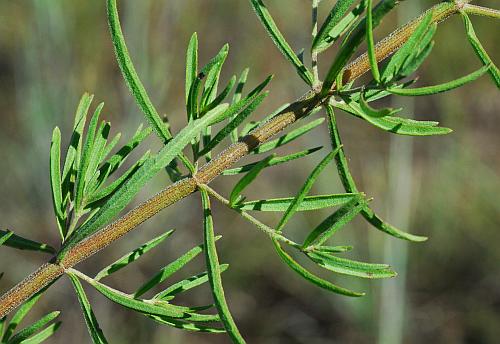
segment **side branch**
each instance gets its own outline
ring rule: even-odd
[[[196,191],[199,185],[207,184],[259,145],[263,143],[309,113],[315,108],[327,101],[330,95],[322,97],[318,94],[311,91],[289,106],[279,114],[224,150],[215,159],[204,165],[193,177],[188,177],[173,184],[138,206],[117,220],[77,244],[68,250],[63,258],[58,262],[55,257],[51,262],[45,264],[6,293],[0,297],[0,319],[24,302],[30,297],[61,276],[65,271],[101,250],[165,208],[173,204]],[[377,61],[381,61],[392,54],[404,44],[423,18],[425,14],[398,29],[381,41],[375,46]],[[370,66],[367,54],[363,54],[346,67],[343,79],[347,82],[353,81],[370,70]],[[441,3],[429,9],[435,11],[433,22],[440,22],[452,15],[458,13],[469,0],[464,0],[451,3]]]

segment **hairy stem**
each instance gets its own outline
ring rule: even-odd
[[[163,209],[196,191],[199,185],[204,185],[209,183],[224,171],[255,148],[326,102],[334,90],[329,94],[322,96],[312,91],[290,105],[279,114],[224,150],[214,159],[200,168],[196,174],[171,185],[148,200],[144,202],[114,222],[78,243],[67,251],[61,260],[54,259],[50,262],[45,264],[6,293],[0,297],[0,319],[27,300],[31,296],[61,276],[65,271],[96,253],[127,233]],[[393,53],[405,43],[425,15],[424,14],[395,31],[375,45],[375,53],[378,63]],[[346,67],[343,78],[346,82],[353,81],[370,70],[370,66],[367,54],[363,54]],[[433,22],[440,22],[452,15],[457,13],[471,0],[464,0],[451,3],[447,2],[439,4],[430,9],[434,11]]]

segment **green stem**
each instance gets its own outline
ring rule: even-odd
[[[500,11],[495,9],[474,5],[469,4],[465,4],[462,10],[467,13],[470,14],[488,17],[496,19],[500,19]]]

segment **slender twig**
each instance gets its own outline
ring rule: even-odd
[[[313,75],[313,88],[317,90],[320,84],[318,68],[318,53],[312,49],[311,56],[311,60]],[[320,0],[312,0],[312,42],[315,39],[318,32],[318,7]]]
[[[214,159],[200,168],[196,175],[181,180],[171,185],[148,200],[144,202],[112,223],[68,249],[63,257],[55,257],[0,297],[0,319],[27,300],[31,296],[61,276],[66,270],[88,258],[124,235],[165,208],[196,191],[199,185],[204,185],[209,183],[226,169],[264,142],[301,118],[306,116],[314,109],[325,103],[336,90],[332,89],[329,94],[323,96],[311,91],[296,101],[270,120],[257,128],[222,152]],[[381,61],[396,51],[409,38],[424,16],[423,15],[395,31],[375,46],[377,61]],[[371,69],[367,55],[363,54],[347,66],[344,73],[343,79],[347,81],[353,81]],[[458,13],[469,0],[463,0],[459,2],[438,4],[429,10],[434,10],[433,21],[440,22],[454,14]]]
[[[464,4],[463,9],[463,11],[469,14],[470,14],[489,17],[497,19],[500,19],[500,11],[495,9],[489,8],[487,8],[480,6],[468,4]]]

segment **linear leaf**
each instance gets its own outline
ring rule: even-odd
[[[177,328],[185,330],[198,332],[217,333],[226,333],[225,329],[203,325],[200,325],[196,323],[176,320],[169,318],[159,316],[149,315],[145,315],[148,317],[159,323],[171,326]]]
[[[251,183],[252,183],[259,174],[264,168],[268,167],[269,162],[275,155],[270,155],[261,161],[257,164],[244,176],[243,176],[233,188],[230,195],[229,201],[230,207],[234,207],[236,204],[242,191]]]
[[[143,244],[139,247],[128,253],[104,268],[99,272],[95,276],[94,280],[98,281],[118,271],[139,259],[142,255],[146,253],[158,245],[171,235],[174,231],[173,229],[162,234]]]
[[[330,32],[338,25],[351,6],[355,0],[341,0],[336,2],[335,6],[333,7],[325,21],[321,27],[318,33],[314,39],[312,45],[312,51],[318,53],[323,51],[327,49],[333,42]]]
[[[83,312],[85,322],[90,335],[94,344],[101,344],[108,343],[100,326],[90,304],[83,288],[79,280],[76,276],[71,273],[67,273],[72,283],[79,301],[81,307]]]
[[[249,68],[245,68],[241,74],[233,96],[232,103],[233,104],[239,102],[241,99],[243,90],[248,78]],[[238,139],[238,128],[236,128],[232,131],[231,135],[231,139],[233,143],[237,141]]]
[[[208,104],[207,104],[203,110],[203,112],[206,112],[211,110],[222,103],[231,91],[236,83],[236,76],[232,76],[230,80],[226,86],[220,94],[212,101]]]
[[[385,108],[381,109],[376,109],[370,106],[366,100],[365,99],[362,93],[361,93],[359,106],[360,104],[360,108],[364,113],[364,114],[370,117],[378,118],[387,116],[391,116],[398,112],[400,112],[402,109]]]
[[[251,4],[257,15],[270,37],[283,55],[295,68],[300,77],[311,87],[313,78],[312,74],[304,65],[300,60],[287,42],[282,34],[279,30],[268,10],[262,1],[263,0],[251,0]]]
[[[200,102],[200,108],[204,111],[209,104],[215,99],[217,92],[220,75],[224,61],[227,58],[229,46],[226,44],[215,58],[216,61],[207,72],[207,75],[202,94]]]
[[[474,50],[476,54],[480,59],[485,66],[490,66],[489,71],[488,71],[491,77],[498,88],[500,88],[500,72],[497,66],[493,62],[483,47],[476,34],[471,21],[466,13],[462,11],[462,16],[466,30],[468,39]]]
[[[321,149],[323,147],[319,146],[321,147],[317,147],[298,152],[283,156],[277,157],[272,158],[269,162],[269,166],[273,166],[289,162],[309,155]],[[250,171],[258,162],[254,163],[251,163],[243,166],[225,170],[222,173],[222,175],[235,175],[240,173],[244,173]]]
[[[318,253],[311,252],[306,255],[319,265],[331,271],[343,274],[365,278],[387,278],[396,276],[396,274],[388,265],[382,264],[372,264],[336,257],[330,254],[318,252]]]
[[[372,14],[372,10],[373,0],[367,0],[367,7],[366,30],[366,37],[368,49],[368,56],[370,64],[371,70],[374,79],[378,84],[380,81],[380,73],[378,67],[377,60],[374,47],[373,24]]]
[[[198,42],[197,33],[195,32],[191,37],[188,46],[186,54],[186,71],[185,92],[185,96],[186,104],[188,103],[189,93],[192,85],[198,73],[197,71],[198,65]]]
[[[52,254],[56,252],[54,248],[46,244],[30,240],[14,234],[9,230],[5,231],[0,229],[0,238],[4,239],[3,245],[14,248],[22,250],[39,251]],[[9,235],[8,236],[5,240],[5,236],[5,235]]]
[[[65,235],[65,211],[62,196],[61,171],[61,159],[60,155],[61,139],[61,134],[59,129],[57,126],[53,131],[50,153],[50,177],[54,212],[56,216],[58,228],[62,239]]]
[[[203,245],[198,245],[187,252],[163,268],[149,280],[145,282],[142,286],[140,286],[134,294],[134,297],[137,298],[144,294],[151,289],[157,285],[161,283],[178,271],[188,263],[200,254],[203,250]]]
[[[341,287],[335,285],[330,282],[323,279],[313,274],[307,270],[298,263],[285,251],[284,251],[276,240],[273,240],[274,246],[280,258],[294,271],[307,281],[312,283],[319,287],[335,293],[353,297],[359,297],[365,295],[364,293],[355,292],[351,290]]]
[[[320,252],[331,253],[341,253],[349,251],[353,249],[353,246],[320,246],[318,247],[314,247],[314,251]]]
[[[286,134],[281,136],[278,138],[267,142],[259,146],[251,152],[256,154],[263,153],[284,145],[296,139],[310,131],[316,127],[322,124],[325,118],[320,118],[313,121],[309,122],[302,126],[298,128],[293,130]]]
[[[431,95],[448,91],[462,86],[477,79],[490,70],[491,65],[486,65],[476,71],[469,74],[465,76],[449,82],[437,85],[417,88],[394,88],[396,89],[388,88],[387,90],[392,93],[397,95],[404,96],[424,96]]]
[[[38,344],[43,342],[54,334],[59,328],[62,323],[63,322],[57,322],[48,326],[44,329],[38,333],[22,341],[21,344]]]
[[[215,237],[209,197],[207,192],[203,189],[200,190],[204,215],[204,242],[206,262],[209,282],[211,286],[214,301],[222,322],[228,334],[235,343],[245,343],[245,341],[241,335],[235,323],[231,314],[225,297],[222,283],[220,266],[216,249],[215,241]]]
[[[153,297],[155,299],[160,299],[167,300],[172,298],[178,294],[189,290],[203,284],[204,283],[208,282],[208,272],[203,272],[203,273],[189,277],[180,281],[175,283]],[[224,272],[229,266],[228,264],[220,264],[220,273]]]
[[[319,175],[324,169],[332,160],[338,152],[340,147],[327,154],[323,159],[313,170],[307,178],[305,182],[285,212],[279,223],[276,228],[277,233],[278,232],[282,231],[287,222],[290,220],[311,189]]]
[[[304,248],[308,247],[314,243],[315,246],[320,246],[341,228],[348,223],[366,207],[366,202],[364,202],[362,195],[358,194],[358,196],[350,201],[324,220],[308,235],[303,244]]]
[[[13,336],[6,342],[9,344],[17,344],[22,342],[40,330],[46,325],[57,317],[60,313],[59,311],[55,311],[46,315],[31,325],[23,329]]]

